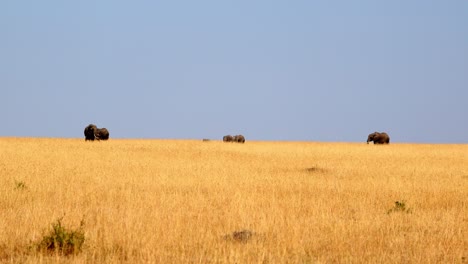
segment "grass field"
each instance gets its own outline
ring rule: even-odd
[[[468,145],[391,144],[384,146],[359,143],[270,142],[224,143],[220,141],[182,140],[124,140],[112,139],[106,142],[87,142],[77,139],[0,138],[0,262],[22,263],[59,262],[82,263],[311,263],[468,263]],[[69,256],[38,250],[36,244],[48,234],[58,219],[69,229],[79,229],[81,221],[85,240],[81,251]],[[235,236],[242,230],[245,236]]]

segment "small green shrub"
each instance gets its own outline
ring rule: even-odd
[[[44,236],[40,242],[35,246],[38,250],[43,252],[58,253],[63,255],[67,255],[76,254],[80,252],[85,241],[85,237],[83,229],[84,225],[84,221],[82,220],[78,229],[74,230],[70,230],[64,227],[61,222],[62,218],[61,218],[57,220],[57,222],[52,224],[52,229],[48,235]]]
[[[396,201],[394,207],[387,211],[387,215],[388,214],[395,212],[401,212],[410,213],[411,211],[411,209],[407,208],[404,200],[400,201]]]

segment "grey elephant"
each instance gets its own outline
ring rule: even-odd
[[[375,143],[373,144],[389,144],[390,140],[390,138],[388,134],[384,132],[375,132],[368,135],[367,144],[372,141]]]
[[[85,141],[91,140],[92,141],[96,140],[95,139],[95,131],[97,131],[97,126],[93,124],[90,124],[84,129]]]
[[[239,143],[245,143],[245,137],[242,135],[237,135],[233,137],[233,141]]]
[[[233,142],[234,137],[230,135],[227,135],[223,137],[223,142]]]
[[[93,124],[90,124],[84,129],[85,141],[91,140],[89,141],[100,140],[107,140],[109,137],[109,131],[105,128],[97,128],[97,126]]]
[[[96,141],[97,140],[108,140],[109,138],[109,131],[105,128],[98,128],[95,134]]]

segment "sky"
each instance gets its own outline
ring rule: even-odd
[[[225,135],[243,134],[247,140],[350,142],[365,142],[369,133],[382,130],[390,134],[391,142],[416,143],[468,143],[468,1],[395,0],[389,1],[309,1],[245,0],[205,1],[122,1],[116,0],[84,1],[15,1],[0,1],[0,137],[39,137],[84,138],[83,129],[90,123],[109,129],[111,138],[190,139],[221,139]]]

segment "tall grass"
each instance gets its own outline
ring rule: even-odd
[[[369,145],[357,143],[269,142],[224,143],[220,141],[170,140],[111,140],[107,142],[86,142],[81,139],[0,138],[0,262],[31,263],[58,261],[85,263],[153,262],[158,263],[328,263],[332,262],[367,263],[466,263],[468,259],[468,145],[391,144],[387,146]],[[31,246],[44,238],[57,218],[66,227],[77,228],[83,220],[85,241],[80,253],[71,256],[46,254],[31,250]],[[244,232],[248,235],[243,239],[228,239]],[[406,210],[396,209],[399,202]]]

